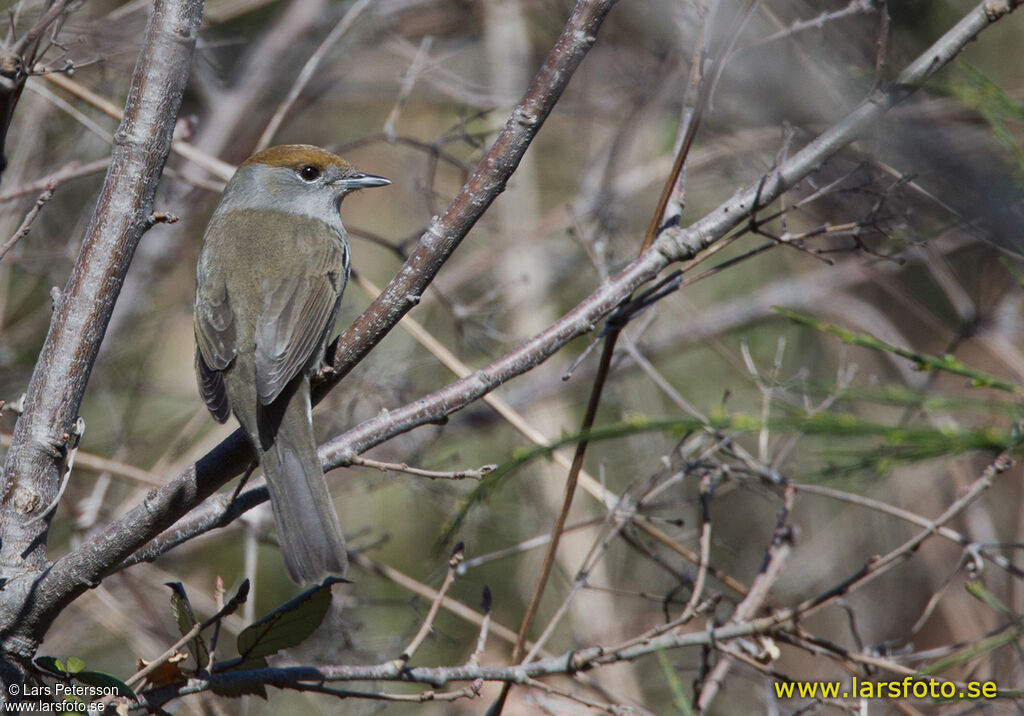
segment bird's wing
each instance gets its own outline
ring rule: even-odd
[[[332,242],[319,246],[310,256],[301,274],[287,277],[265,290],[261,314],[256,326],[255,339],[256,384],[259,401],[262,405],[270,405],[281,393],[287,384],[308,365],[315,351],[321,349],[326,332],[330,330],[338,303],[347,278],[346,252],[342,246]]]
[[[230,407],[221,372],[231,364],[237,354],[235,317],[229,301],[226,285],[214,277],[199,284],[195,297],[194,330],[197,344],[196,361],[200,391],[204,401],[215,419],[223,423],[230,416]]]

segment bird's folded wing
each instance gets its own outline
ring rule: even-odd
[[[225,423],[231,412],[221,373],[232,361],[237,353],[235,319],[224,283],[213,282],[200,285],[196,297],[194,320],[194,329],[197,345],[196,360],[202,397],[215,419]]]
[[[345,281],[342,251],[339,247],[331,246],[316,252],[311,263],[302,274],[283,279],[264,293],[262,311],[256,327],[255,342],[256,385],[259,401],[262,405],[269,405],[279,396],[286,385],[310,363],[314,353],[320,349],[333,317]]]

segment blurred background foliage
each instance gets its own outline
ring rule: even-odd
[[[609,432],[591,446],[585,467],[612,491],[634,495],[665,484],[642,512],[681,544],[696,550],[700,475],[712,478],[712,565],[748,585],[764,559],[785,482],[811,483],[865,496],[933,519],[1015,438],[1024,365],[1021,317],[1024,155],[1024,65],[1018,57],[1023,18],[1015,14],[990,29],[936,80],[775,206],[788,209],[687,274],[687,285],[629,324],[595,424]],[[671,163],[693,48],[705,13],[692,1],[621,0],[512,181],[411,314],[470,366],[483,366],[565,312],[636,255]],[[288,112],[274,143],[303,142],[335,148],[363,170],[392,178],[393,187],[348,198],[343,211],[358,274],[384,286],[433,216],[443,211],[556,39],[571,3],[545,0],[378,0],[361,10]],[[764,0],[738,33],[687,164],[684,224],[694,221],[847,112],[973,7],[960,0],[873,2]],[[210,420],[194,388],[191,316],[195,261],[219,181],[176,155],[155,204],[181,221],[149,230],[135,258],[83,407],[83,451],[171,478],[234,429]],[[482,402],[370,451],[370,457],[441,471],[499,464],[500,479],[475,500],[476,484],[349,467],[328,476],[351,548],[436,588],[448,558],[439,538],[455,517],[470,560],[549,533],[566,474]],[[230,586],[256,575],[250,616],[262,614],[295,593],[282,569],[264,510],[114,577],[76,602],[54,626],[41,653],[72,656],[124,678],[177,639],[164,581],[184,581],[197,609],[211,611],[215,576]],[[178,133],[208,154],[236,163],[247,157],[306,62],[352,4],[325,0],[210,0]],[[802,626],[828,643],[890,656],[976,642],[1009,620],[963,588],[975,577],[1017,617],[1024,608],[1022,582],[992,565],[977,576],[958,545],[934,537],[899,568],[808,619]],[[0,397],[13,404],[24,390],[49,323],[52,289],[65,283],[103,175],[101,169],[61,183],[26,237],[0,263]],[[695,567],[628,527],[608,548],[547,647],[553,654],[596,643],[616,643],[678,613],[688,598]],[[29,184],[68,165],[106,159],[114,120],[40,76],[32,78],[13,119],[0,194],[0,238],[12,235],[41,190]],[[920,530],[875,509],[801,493],[788,522],[800,528],[794,555],[768,598],[771,605],[790,605],[820,594]],[[298,663],[367,663],[397,655],[420,625],[429,604],[380,574],[355,566],[349,587],[314,639],[289,654]],[[395,330],[316,410],[314,423],[323,439],[449,383],[454,376],[403,331]],[[74,80],[121,107],[149,4],[96,0],[77,8],[42,61],[57,69],[72,62]],[[596,352],[562,380],[588,338],[497,392],[554,443],[576,437],[596,366]],[[589,674],[617,700],[659,714],[682,712],[704,656],[683,649]],[[83,467],[72,481],[50,533],[55,558],[144,496],[147,485]],[[534,585],[543,544],[471,565],[455,584],[453,596],[474,607],[485,584],[493,590],[495,620],[515,629]],[[1020,468],[1013,468],[949,526],[1018,565],[1024,534]],[[338,713],[482,713],[481,701],[409,707],[272,691],[270,702],[193,697],[176,706],[181,713]],[[537,623],[545,625],[569,591],[606,513],[598,502],[580,493],[569,523],[592,523],[568,533]],[[793,712],[801,703],[771,704],[763,673],[738,665],[712,710],[716,713]],[[956,661],[942,675],[1022,687],[1020,653],[1005,645]],[[460,664],[474,648],[476,628],[443,611],[416,664]],[[846,679],[839,663],[784,644],[773,670],[797,679]],[[825,323],[1000,379],[1011,389],[971,385],[971,375],[901,356],[884,346],[842,341]],[[578,713],[582,706],[541,692],[516,689],[506,713]],[[785,235],[799,237],[690,282],[689,277]],[[350,284],[339,320],[339,331],[369,303],[367,294]],[[29,0],[8,7],[18,28],[41,11]],[[738,597],[712,579],[723,621]],[[509,646],[492,636],[483,661],[501,664]],[[740,12],[741,2],[721,2],[719,29]],[[7,410],[0,426],[9,435],[15,416]],[[776,305],[810,318],[793,322]],[[710,434],[693,415],[712,418]],[[887,36],[878,9],[891,16]]]

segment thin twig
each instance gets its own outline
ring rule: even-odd
[[[279,129],[286,115],[317,70],[327,53],[352,26],[360,15],[370,3],[370,0],[357,0],[349,8],[307,61],[298,75],[285,99],[277,109],[257,142],[254,151],[260,151],[268,147]]]
[[[549,619],[547,625],[533,647],[522,659],[524,663],[533,659],[547,643],[569,608],[575,596],[586,586],[591,572],[595,567],[598,561],[606,552],[611,543],[630,522],[619,514],[618,509],[607,512],[604,523],[606,529],[608,524],[612,523],[611,529],[607,529],[604,535],[593,543],[580,568],[577,573],[571,588],[554,615]],[[623,500],[627,499],[624,493]]]
[[[362,552],[349,552],[349,561],[369,573],[377,575],[409,591],[433,602],[438,596],[438,591],[387,565],[377,562]],[[446,610],[470,624],[482,627],[485,615],[448,596],[439,601]],[[516,633],[504,625],[492,620],[489,631],[502,640],[510,644],[516,641]]]
[[[175,655],[181,648],[205,629],[212,625],[217,624],[226,617],[234,613],[240,605],[247,601],[249,590],[249,583],[246,579],[239,587],[235,595],[214,614],[202,622],[198,622],[184,635],[163,653],[134,674],[124,681],[127,686],[133,687],[141,683],[145,678]]]
[[[858,495],[822,485],[795,483],[797,491],[807,494],[816,495],[857,505],[892,516],[920,527],[930,527],[934,524],[925,517],[893,505],[864,496]],[[1016,566],[1001,554],[992,554],[985,551],[979,551],[982,557],[1019,579],[1024,579],[1024,570]],[[969,549],[976,544],[967,537],[946,525],[935,525],[936,534]]]
[[[794,609],[798,612],[806,612],[815,611],[823,605],[846,593],[871,581],[886,573],[898,564],[911,558],[928,538],[938,533],[940,528],[963,511],[976,500],[992,485],[995,478],[1012,467],[1013,462],[1008,453],[1002,453],[995,458],[975,481],[965,490],[961,496],[933,521],[928,521],[925,529],[882,557],[873,558],[856,573],[833,588],[815,597],[804,601]]]
[[[478,636],[476,646],[468,662],[470,665],[479,665],[484,652],[491,621],[491,615],[492,597],[490,588],[485,585],[482,592],[481,609],[483,617]]]
[[[434,620],[451,586],[454,582],[458,566],[464,557],[464,547],[462,543],[458,543],[455,547],[449,560],[445,578],[433,601],[426,617],[416,635],[395,661],[403,668],[413,657],[418,649],[432,629]]]
[[[692,589],[691,595],[678,620],[680,624],[685,623],[695,615],[701,600],[708,572],[710,559],[711,532],[712,526],[710,510],[711,484],[710,474],[703,474],[700,479],[701,528],[699,539],[700,560],[698,564],[698,570]]]
[[[805,20],[795,20],[786,28],[766,37],[759,39],[743,48],[745,50],[786,38],[792,37],[807,30],[823,30],[827,24],[855,15],[875,12],[874,0],[850,0],[846,6],[837,10],[824,12],[811,19]]]
[[[68,180],[96,174],[106,170],[110,162],[109,157],[84,164],[77,161],[70,162],[60,169],[49,175],[14,188],[0,194],[0,203],[7,202],[23,196],[47,190],[51,183],[58,185]]]
[[[562,506],[551,532],[551,536],[529,604],[521,622],[517,640],[510,658],[514,664],[522,656],[525,643],[534,618],[536,614],[555,560],[557,549],[567,521],[583,461],[589,441],[585,435],[593,425],[600,402],[601,393],[608,376],[615,344],[620,330],[616,329],[606,337],[597,375],[594,380],[587,408],[582,421],[581,438],[577,444],[572,464],[565,485]]]
[[[117,460],[106,458],[79,450],[77,454],[76,462],[79,467],[98,473],[107,473],[118,478],[138,483],[147,487],[159,487],[167,481],[160,475]],[[11,435],[6,433],[0,433],[0,448],[8,449],[11,443]]]
[[[494,561],[516,555],[548,544],[551,538],[550,532],[548,532],[495,551],[466,560],[460,567],[460,572],[464,572],[488,563]],[[563,530],[563,534],[594,526],[605,522],[606,516],[592,519],[569,525]]]
[[[36,22],[9,50],[12,55],[27,58],[30,62],[34,61],[34,54],[39,42],[48,29],[66,13],[72,0],[56,0],[40,17]]]
[[[0,260],[22,239],[30,232],[33,223],[43,207],[53,196],[58,184],[57,180],[51,179],[47,181],[45,190],[40,195],[33,206],[26,215],[18,228],[14,233],[0,248]]]
[[[768,548],[763,567],[751,585],[750,591],[737,606],[729,620],[734,623],[742,623],[751,620],[767,599],[768,592],[778,579],[791,553],[795,536],[795,529],[785,524],[796,497],[796,490],[792,488],[786,490],[784,505],[780,512],[776,529]],[[718,692],[732,664],[732,659],[726,655],[715,666],[701,688],[696,703],[698,713],[704,713]]]
[[[404,73],[403,80],[398,96],[383,126],[383,132],[388,141],[395,141],[396,136],[394,128],[399,116],[407,101],[417,80],[422,72],[434,40],[431,36],[425,36],[421,41],[416,54],[408,70]]]
[[[435,479],[443,479],[458,480],[469,479],[480,480],[497,468],[497,464],[488,464],[475,469],[470,469],[455,471],[434,471],[411,467],[405,463],[396,463],[380,461],[355,455],[351,461],[352,465],[368,467],[383,471],[403,472],[408,474]]]
[[[43,75],[45,79],[103,112],[116,120],[122,120],[122,110],[118,106],[79,83],[63,74],[57,73]],[[170,147],[175,153],[209,172],[222,180],[227,181],[233,175],[235,167],[230,164],[208,154],[188,143],[180,140],[173,140]]]

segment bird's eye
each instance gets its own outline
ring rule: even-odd
[[[317,167],[310,165],[305,165],[298,170],[298,174],[304,181],[311,182],[315,181],[320,176],[321,172]]]

